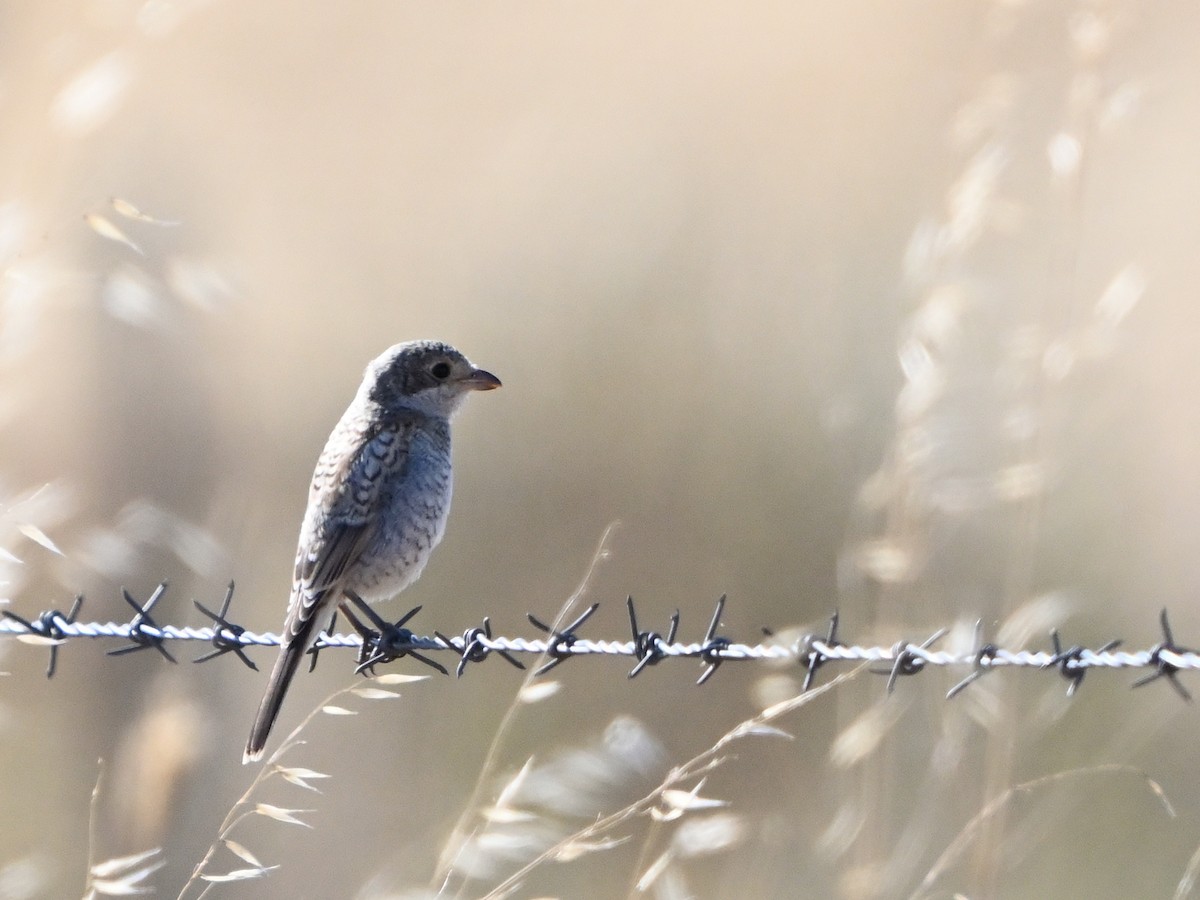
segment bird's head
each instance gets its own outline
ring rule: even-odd
[[[362,385],[370,400],[387,409],[408,409],[439,417],[450,418],[468,394],[474,391],[491,390],[501,386],[500,380],[489,372],[476,367],[460,352],[446,343],[434,341],[413,341],[392,346],[368,365]]]

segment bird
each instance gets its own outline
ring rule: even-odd
[[[246,745],[243,764],[260,760],[290,683],[325,614],[333,615],[351,593],[371,602],[391,598],[415,582],[444,533],[452,493],[451,420],[469,394],[502,386],[496,375],[473,365],[463,354],[445,342],[424,340],[394,344],[368,364],[359,389],[330,435],[316,465],[298,541],[293,580],[278,654]]]

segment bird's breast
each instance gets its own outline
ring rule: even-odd
[[[452,489],[452,470],[448,445],[417,432],[413,438],[402,476],[390,479],[384,486],[380,500],[381,513],[374,535],[348,579],[347,587],[369,600],[380,600],[394,596],[418,578],[432,552],[443,536],[450,506]]]

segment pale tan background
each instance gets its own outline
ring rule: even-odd
[[[501,631],[529,633],[525,610],[549,617],[577,584],[607,524],[621,520],[588,596],[604,603],[588,633],[623,638],[626,593],[655,628],[679,607],[687,639],[699,637],[717,594],[730,594],[724,632],[753,641],[762,626],[812,625],[840,606],[850,639],[886,643],[957,622],[961,647],[977,614],[1010,643],[1042,647],[1053,623],[1073,642],[1152,644],[1158,608],[1169,605],[1182,641],[1198,633],[1200,285],[1200,8],[1188,2],[380,3],[10,2],[0,7],[0,470],[5,594],[23,615],[88,594],[83,618],[125,618],[119,586],[143,598],[161,578],[172,582],[159,619],[200,625],[189,599],[216,605],[229,578],[239,583],[233,617],[255,630],[278,629],[310,466],[370,357],[398,339],[447,338],[504,380],[504,390],[472,399],[456,427],[456,500],[448,534],[422,581],[387,611],[426,604],[418,625],[457,633],[489,613]],[[902,683],[889,701],[871,675],[783,723],[797,740],[745,744],[703,790],[729,803],[735,846],[674,861],[650,890],[660,896],[907,896],[972,816],[1010,784],[1087,765],[1129,763],[1161,781],[1180,814],[1170,820],[1136,776],[1089,776],[1032,792],[938,883],[938,896],[1169,896],[1200,839],[1196,713],[1162,684],[1130,695],[1128,673],[1094,673],[1069,705],[1053,674],[996,674],[949,705],[940,698],[957,676],[940,672]],[[0,897],[77,897],[86,871],[89,791],[105,758],[96,859],[163,846],[158,896],[174,896],[252,774],[238,759],[263,680],[230,661],[169,667],[151,652],[113,661],[98,643],[67,646],[49,683],[41,651],[4,644]],[[254,818],[233,835],[278,872],[209,896],[338,897],[421,895],[520,677],[496,659],[463,678],[426,681],[352,719],[319,719],[289,762],[331,774],[319,795],[274,782],[261,799],[306,812],[310,830]],[[561,668],[562,691],[523,712],[499,750],[498,772],[584,750],[545,774],[551,795],[583,800],[562,828],[616,808],[792,686],[797,673],[729,665],[700,690],[694,663],[665,664],[628,683],[621,662],[585,660]],[[620,848],[540,870],[517,896],[620,897],[676,837],[680,825],[634,822]],[[660,746],[612,768],[595,742],[615,716],[634,716]],[[329,657],[288,699],[284,728],[349,678],[346,660]],[[18,530],[32,522],[57,544],[59,558]],[[543,809],[516,838],[553,832]],[[121,216],[114,196],[160,221]],[[495,878],[467,882],[461,896],[483,895]],[[215,872],[246,865],[224,853]]]

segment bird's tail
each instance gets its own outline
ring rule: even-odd
[[[266,692],[260,704],[243,757],[243,765],[261,759],[271,729],[279,713],[284,697],[306,649],[308,628],[304,634],[297,635],[281,646],[280,652],[270,675]]]

